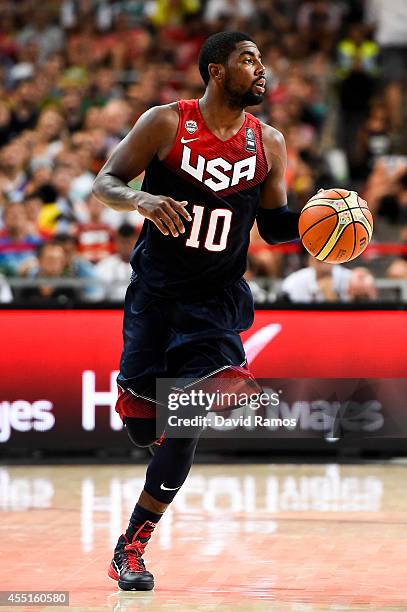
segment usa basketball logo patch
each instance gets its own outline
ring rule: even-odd
[[[198,127],[197,123],[193,120],[189,120],[185,122],[185,127],[188,133],[192,134],[195,133],[198,128]]]
[[[256,152],[256,142],[255,133],[253,129],[251,128],[246,128],[246,144],[245,149],[250,152]]]

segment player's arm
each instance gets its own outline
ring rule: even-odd
[[[167,152],[171,146],[176,134],[178,122],[178,112],[169,106],[151,108],[140,117],[129,133],[116,147],[94,181],[93,192],[98,199],[108,206],[118,211],[129,211],[136,210],[155,224],[160,231],[166,235],[170,233],[175,237],[184,232],[184,227],[180,217],[190,220],[190,216],[185,209],[186,201],[178,202],[167,196],[157,196],[141,191],[136,192],[128,186],[129,182],[143,171],[155,156]]]
[[[263,124],[263,145],[270,169],[262,188],[261,199],[257,215],[257,224],[261,237],[270,244],[275,244],[299,239],[298,222],[300,214],[289,210],[287,203],[287,197],[285,185],[285,175],[287,163],[287,156],[284,138],[281,133],[269,126]]]

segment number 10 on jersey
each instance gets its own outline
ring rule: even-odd
[[[201,227],[204,215],[206,209],[202,206],[194,204],[191,212],[193,217],[190,235],[186,242],[186,246],[195,248],[199,248],[202,242],[205,249],[209,251],[217,252],[225,250],[227,245],[227,241],[230,229],[232,217],[232,211],[225,209],[215,209],[210,212],[210,216],[208,230],[204,242],[201,233]],[[217,232],[219,223],[223,224],[220,235],[215,242],[215,237]]]

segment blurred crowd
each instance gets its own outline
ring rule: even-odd
[[[93,180],[109,154],[143,112],[154,105],[201,96],[204,88],[196,65],[201,44],[209,34],[226,29],[246,31],[257,41],[267,67],[268,89],[263,105],[249,110],[284,133],[288,152],[287,184],[290,206],[298,211],[320,187],[340,186],[355,189],[367,200],[375,218],[375,240],[407,245],[407,138],[405,108],[407,65],[407,0],[55,0],[38,3],[33,0],[0,0],[0,303],[18,299],[26,303],[122,300],[130,277],[129,257],[144,220],[136,213],[121,214],[104,207],[91,194]],[[406,252],[383,259],[373,252],[346,269],[314,264],[301,251],[292,254],[265,247],[254,228],[247,276],[259,301],[267,299],[258,277],[279,281],[278,297],[294,301],[374,300],[378,297],[377,277],[407,281]],[[139,188],[143,177],[135,177],[131,187]]]

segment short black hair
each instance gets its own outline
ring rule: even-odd
[[[202,78],[206,85],[209,83],[209,76],[208,67],[210,63],[220,64],[225,65],[229,56],[235,49],[238,42],[247,41],[255,42],[250,36],[244,33],[235,31],[218,32],[206,39],[200,51],[198,62],[199,70]]]
[[[39,244],[36,250],[37,258],[40,258],[43,254],[44,251],[49,247],[57,246],[62,248],[62,244],[56,240],[54,239],[50,239],[48,240],[43,242]]]
[[[135,235],[135,227],[132,225],[128,223],[124,222],[117,230],[117,235],[123,238],[127,238],[136,236]]]
[[[64,244],[67,242],[77,245],[78,242],[76,237],[70,234],[62,232],[60,232],[53,237],[53,242],[54,242],[60,245]]]
[[[407,189],[407,169],[399,178],[399,184],[402,189]]]

